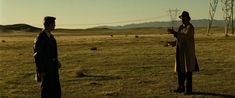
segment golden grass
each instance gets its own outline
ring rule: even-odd
[[[128,30],[112,31],[113,37],[111,37],[109,33],[99,33],[102,31],[88,31],[81,33],[54,33],[57,40],[59,52],[59,58],[62,64],[62,68],[60,70],[60,78],[63,98],[146,98],[165,97],[169,98],[176,97],[187,97],[191,98],[204,97],[219,97],[235,97],[235,65],[234,67],[235,61],[235,37],[233,36],[225,38],[223,34],[217,32],[223,32],[223,29],[214,29],[215,34],[211,36],[205,36],[206,28],[201,28],[197,29],[196,40],[196,52],[201,70],[193,75],[193,91],[197,92],[197,94],[188,96],[181,94],[174,94],[171,90],[177,88],[177,77],[173,70],[175,52],[175,48],[169,47],[164,47],[165,42],[175,39],[171,35],[165,34],[165,29],[147,30]],[[40,95],[40,84],[34,80],[35,66],[33,56],[33,41],[37,34],[23,33],[13,33],[0,35],[0,39],[7,41],[4,43],[0,43],[0,97],[19,98],[38,98]],[[81,67],[85,70],[86,76],[82,77],[77,77],[76,72]],[[96,52],[89,49],[93,47],[97,47]],[[137,34],[140,38],[134,38]]]

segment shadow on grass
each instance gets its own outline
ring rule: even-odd
[[[235,95],[223,94],[212,93],[206,92],[193,92],[192,95],[205,95],[218,97],[229,98],[235,98]]]

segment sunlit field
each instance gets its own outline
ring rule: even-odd
[[[196,42],[196,53],[200,67],[200,72],[193,73],[193,95],[185,95],[172,92],[177,86],[177,79],[175,71],[174,73],[175,47],[165,46],[166,42],[169,41],[174,40],[174,37],[166,32],[166,28],[149,28],[147,29],[111,30],[101,29],[95,30],[81,30],[70,32],[55,31],[54,34],[58,45],[59,59],[62,63],[62,67],[60,70],[60,79],[62,91],[62,98],[159,98],[157,97],[166,98],[182,97],[189,98],[212,98],[235,97],[235,36],[224,37],[224,28],[212,28],[213,35],[206,36],[206,28],[196,28],[195,40]],[[40,98],[40,84],[34,80],[35,68],[33,53],[33,41],[37,34],[36,32],[32,33],[26,32],[12,32],[8,33],[0,33],[0,98]],[[84,74],[84,76],[79,76],[79,72]]]

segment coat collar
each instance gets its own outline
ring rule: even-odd
[[[51,32],[49,32],[45,30],[42,31],[48,36],[46,37],[50,38],[52,36]]]

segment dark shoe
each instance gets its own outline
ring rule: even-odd
[[[185,92],[185,89],[183,88],[179,88],[173,91],[176,93],[181,93]]]

